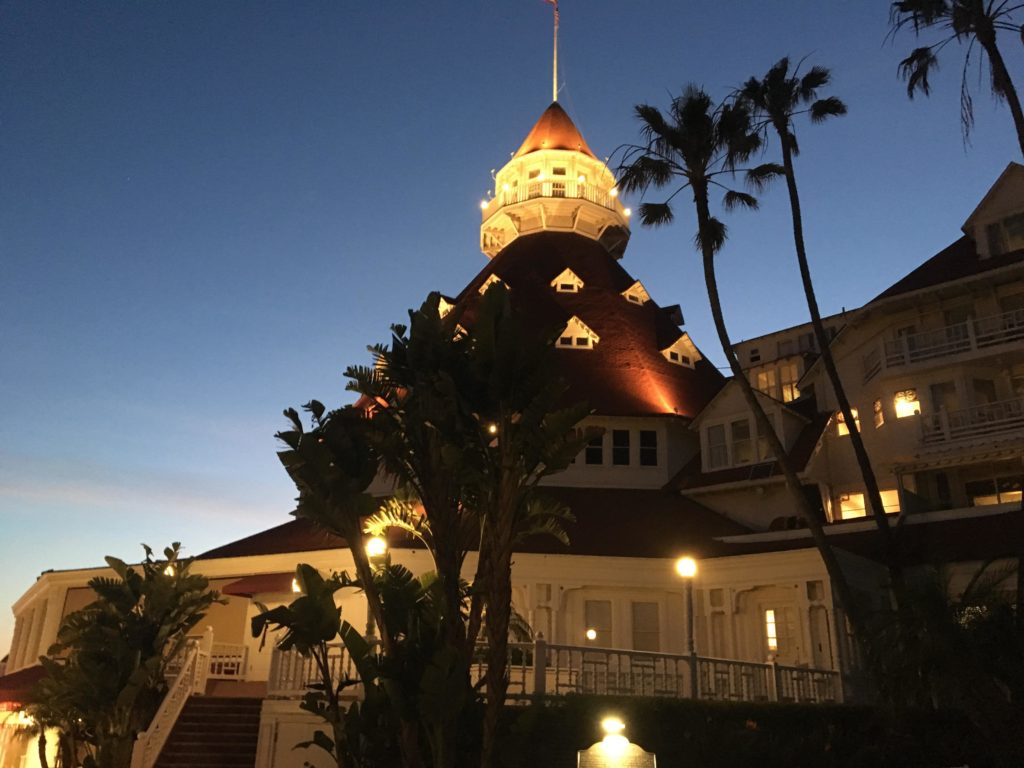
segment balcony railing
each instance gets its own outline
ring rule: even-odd
[[[622,212],[622,207],[617,198],[596,185],[567,178],[561,179],[528,182],[514,189],[500,191],[498,195],[489,201],[485,210],[485,216],[489,216],[502,207],[540,198],[562,198],[586,200],[614,211]]]
[[[210,663],[209,678],[217,679],[241,680],[245,678],[248,658],[248,649],[245,645],[214,642],[210,654]]]
[[[1024,340],[1024,310],[1014,310],[1000,314],[956,323],[934,330],[902,336],[893,340],[884,341],[881,346],[868,352],[862,360],[864,381],[868,381],[884,368],[895,368],[919,362],[956,355],[963,352],[979,350],[1010,342]]]
[[[1024,429],[1024,399],[1015,398],[952,411],[942,410],[935,414],[922,415],[922,441],[927,444],[931,444],[971,438],[987,437],[1017,430]]]
[[[840,677],[837,671],[686,655],[551,644],[539,637],[534,643],[510,643],[508,659],[508,695],[511,700],[526,700],[538,697],[577,694],[686,698],[743,701],[773,701],[822,703],[843,701]],[[286,652],[274,651],[267,695],[282,698],[300,698],[317,675],[312,662],[293,651]],[[333,646],[334,672],[355,680],[358,675],[342,646]],[[484,648],[480,648],[471,669],[471,681],[478,684],[485,674]],[[359,695],[358,687],[349,689],[354,697]]]

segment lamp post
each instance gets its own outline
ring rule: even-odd
[[[691,698],[695,699],[699,696],[698,675],[698,668],[694,635],[694,615],[693,582],[697,572],[697,562],[693,557],[683,556],[676,561],[675,568],[678,575],[682,578],[684,585],[686,619],[686,638],[685,651],[689,655],[690,677],[690,690]]]
[[[388,548],[387,541],[381,536],[374,536],[367,540],[365,547],[366,554],[374,571],[378,571],[386,562]],[[372,639],[375,635],[375,622],[367,604],[367,614],[366,637]]]

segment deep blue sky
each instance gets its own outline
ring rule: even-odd
[[[0,435],[0,656],[10,640],[9,606],[42,570],[94,564],[107,552],[134,559],[143,540],[157,547],[181,539],[191,554],[286,520],[294,492],[273,453],[281,409],[317,397],[332,405],[347,400],[341,374],[432,288],[456,293],[485,262],[477,247],[480,200],[491,178],[550,101],[550,7],[537,0],[466,2],[4,2],[0,10],[0,395],[5,409]],[[637,136],[631,107],[642,100],[660,104],[691,80],[719,94],[788,53],[834,68],[834,92],[849,103],[850,115],[825,127],[803,127],[799,166],[811,254],[824,311],[864,302],[958,235],[960,223],[1016,151],[1009,114],[980,91],[973,145],[965,152],[958,125],[959,50],[949,48],[931,100],[908,101],[894,71],[913,39],[886,45],[887,2],[716,2],[563,0],[562,101],[594,150],[603,155]],[[761,213],[729,216],[731,240],[720,260],[728,318],[736,339],[804,321],[781,188],[766,196]],[[692,337],[718,359],[692,238],[692,219],[684,206],[678,226],[656,232],[636,230],[624,263],[661,304],[682,303]],[[1007,39],[1011,70],[1024,81],[1020,43]]]

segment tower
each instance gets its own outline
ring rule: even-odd
[[[541,116],[511,159],[496,175],[493,197],[482,202],[481,249],[490,259],[520,236],[541,232],[572,232],[598,242],[615,258],[621,258],[629,238],[629,211],[619,200],[614,176],[605,164],[595,156],[568,115],[557,102],[553,102]]]

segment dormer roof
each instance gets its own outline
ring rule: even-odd
[[[1005,208],[1002,198],[1006,189],[1015,179],[1019,185],[1024,178],[1024,165],[1016,162],[1010,162],[990,188],[962,226],[962,230],[969,235],[974,235],[973,229],[974,221],[980,217],[984,218],[987,210],[991,207],[1000,208]],[[1021,207],[1021,199],[1015,195],[1011,202],[1011,207],[1017,208]]]
[[[556,102],[547,107],[513,157],[519,157],[539,150],[554,149],[578,151],[592,158],[596,158],[571,119],[561,106]]]

